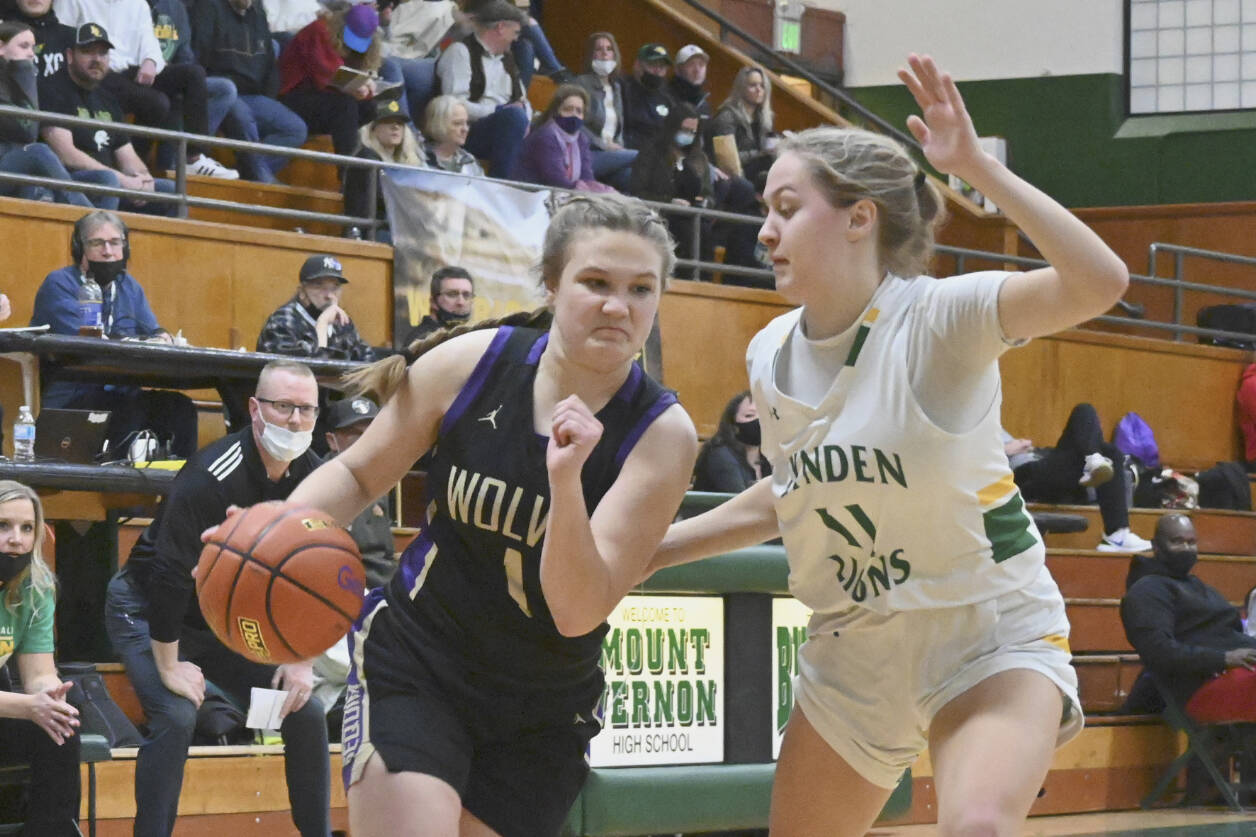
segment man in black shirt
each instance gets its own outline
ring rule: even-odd
[[[149,733],[136,759],[136,836],[169,835],[174,826],[186,755],[208,679],[242,707],[248,707],[251,687],[280,688],[290,692],[282,709],[286,775],[294,822],[302,835],[325,837],[329,831],[330,778],[326,728],[321,704],[311,697],[312,667],[310,661],[273,667],[246,660],[222,645],[209,630],[195,602],[193,573],[202,548],[201,533],[222,522],[229,507],[284,499],[319,463],[308,449],[318,409],[317,383],[309,368],[297,361],[270,362],[260,373],[255,395],[249,399],[250,426],[204,447],[184,465],[154,519],[133,548],[127,564],[110,583],[106,601],[106,623],[112,645],[122,660],[149,722]]]
[[[430,283],[430,311],[420,322],[409,331],[401,345],[406,346],[444,328],[453,328],[469,321],[475,296],[473,280],[467,269],[454,265],[439,268],[433,273]]]
[[[39,101],[45,110],[97,120],[101,125],[74,128],[45,124],[41,129],[41,137],[52,148],[66,168],[73,173],[84,171],[112,171],[122,188],[171,194],[176,190],[173,181],[153,177],[133,146],[128,135],[109,128],[109,123],[122,123],[125,116],[116,99],[99,86],[109,69],[108,54],[112,46],[103,27],[93,23],[85,23],[76,30],[74,44],[67,50],[65,71],[41,77],[39,87]],[[100,208],[173,215],[176,205],[138,200],[102,197],[95,201]]]
[[[664,122],[675,103],[667,88],[668,74],[673,62],[666,48],[656,43],[647,43],[639,49],[630,75],[625,76],[623,88],[624,112],[624,142],[627,147],[642,150],[648,148],[661,130]]]

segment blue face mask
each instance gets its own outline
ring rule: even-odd
[[[687,148],[692,145],[695,139],[695,134],[688,131],[680,131],[675,134],[674,139],[676,145],[682,148]]]
[[[569,134],[574,134],[578,133],[583,124],[583,119],[578,116],[555,116],[553,119],[560,129]]]

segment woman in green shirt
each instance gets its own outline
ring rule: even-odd
[[[23,692],[0,691],[0,763],[29,763],[31,772],[24,833],[53,836],[76,835],[80,800],[78,713],[65,699],[71,684],[59,680],[54,659],[55,578],[41,557],[45,529],[42,507],[36,492],[21,483],[0,480],[0,666],[16,656]]]

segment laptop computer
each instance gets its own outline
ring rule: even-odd
[[[99,411],[45,408],[40,410],[36,423],[36,434],[34,450],[37,459],[57,460],[77,464],[96,464],[98,455],[103,451],[110,411]]]

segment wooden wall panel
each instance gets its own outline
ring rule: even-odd
[[[703,438],[714,433],[723,406],[733,394],[748,387],[744,357],[750,338],[773,318],[789,310],[789,306],[774,292],[677,280],[671,283],[660,308],[660,327],[662,338],[662,358],[665,384],[676,390]]]
[[[1085,401],[1096,406],[1108,437],[1121,415],[1132,410],[1143,416],[1154,430],[1163,462],[1178,468],[1208,467],[1220,460],[1241,458],[1234,402],[1238,381],[1249,356],[1242,351],[1075,330],[1033,341],[1004,355],[1000,363],[1004,390],[1003,423],[1008,432],[1043,445],[1054,445],[1074,404]]]

